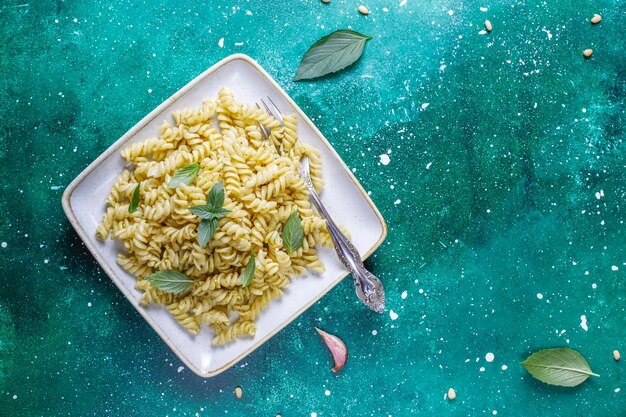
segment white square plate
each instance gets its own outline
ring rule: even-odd
[[[298,138],[321,151],[325,184],[322,199],[336,222],[346,226],[352,235],[352,241],[365,259],[383,242],[387,234],[386,223],[371,200],[334,149],[298,106],[256,62],[246,55],[237,54],[226,58],[204,72],[156,108],[110,147],[83,171],[65,190],[62,201],[66,215],[87,247],[120,290],[167,344],[189,368],[202,377],[214,376],[227,369],[249,354],[301,314],[342,280],[347,274],[332,249],[322,248],[319,254],[327,270],[319,276],[311,274],[296,278],[281,298],[273,301],[257,320],[256,337],[249,339],[241,339],[222,347],[211,346],[212,335],[206,327],[196,336],[190,335],[172,318],[167,310],[160,306],[143,307],[138,304],[141,293],[134,288],[135,278],[116,264],[116,256],[124,246],[114,241],[98,242],[95,237],[95,232],[105,210],[104,200],[115,180],[126,164],[118,153],[127,144],[145,140],[156,135],[163,120],[170,120],[173,111],[186,107],[199,107],[205,98],[216,97],[221,86],[230,88],[239,102],[253,103],[260,98],[270,96],[284,113],[296,112],[298,119]]]

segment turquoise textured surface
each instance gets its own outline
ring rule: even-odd
[[[359,15],[356,1],[333,0],[327,5],[317,1],[104,2],[68,0],[52,2],[20,0],[0,4],[0,188],[0,414],[14,416],[275,416],[409,416],[413,415],[626,416],[626,373],[623,363],[612,360],[614,348],[626,353],[626,228],[626,153],[624,146],[626,79],[626,10],[622,1],[466,1],[368,0],[370,16]],[[216,61],[238,51],[252,56],[272,75],[317,124],[368,191],[389,224],[389,238],[366,264],[386,285],[389,310],[380,316],[365,310],[356,299],[350,280],[343,282],[287,328],[232,369],[204,381],[186,369],[109,280],[79,240],[61,210],[61,193],[75,176],[148,112]],[[360,62],[344,72],[313,82],[292,83],[299,60],[313,42],[334,30],[349,27],[372,37]],[[567,345],[580,351],[599,375],[574,389],[550,387],[532,379],[518,363],[535,350]],[[314,325],[342,337],[351,353],[346,367],[336,375]],[[491,34],[479,34],[487,18],[494,24]],[[458,390],[455,402],[444,398],[449,386]],[[604,17],[598,26],[588,22],[595,12]],[[232,389],[241,385],[244,397],[237,401]],[[586,47],[595,50],[590,60],[581,55]]]

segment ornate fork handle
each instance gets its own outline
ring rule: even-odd
[[[341,231],[333,220],[321,201],[312,184],[309,175],[304,175],[301,171],[301,176],[307,185],[310,195],[312,203],[327,221],[327,228],[334,244],[336,252],[340,260],[343,264],[351,273],[353,277],[356,292],[358,297],[366,306],[379,313],[383,312],[385,307],[385,296],[383,286],[379,279],[372,274],[364,267],[362,259],[354,246]]]

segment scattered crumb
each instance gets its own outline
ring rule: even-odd
[[[218,42],[218,46],[221,48],[225,47],[224,46],[224,38],[221,38]]]
[[[407,291],[403,291],[402,295],[401,293],[401,298],[404,299],[406,299],[408,295],[408,292]]]
[[[581,321],[580,325],[583,330],[588,331],[587,319],[585,315],[583,315],[580,317]]]
[[[492,353],[490,352],[486,354],[485,359],[488,362],[493,362],[495,357],[496,356]]]
[[[398,318],[398,314],[396,313],[392,310],[390,310],[390,317],[392,320],[396,320]]]

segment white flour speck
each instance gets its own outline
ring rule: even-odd
[[[407,4],[407,0],[401,0],[400,4],[398,5],[401,7],[406,5]]]
[[[618,271],[619,268],[617,266],[613,265],[611,268],[612,271]]]
[[[392,310],[390,310],[390,317],[392,320],[396,320],[398,318],[398,314],[396,313]]]
[[[508,368],[508,366],[506,365],[502,365],[501,369],[504,371],[506,371]]]
[[[325,394],[326,396],[330,396],[331,392],[329,390],[325,390]]]
[[[372,335],[375,335],[373,336],[377,335],[378,331],[377,333],[377,330],[372,330]]]
[[[596,192],[595,195],[598,200],[601,199],[602,195],[600,192]]]
[[[179,366],[177,370],[178,373],[182,372],[184,369],[184,367],[183,366]]]
[[[588,331],[587,319],[585,315],[583,315],[580,317],[581,321],[580,325],[583,330]]]
[[[480,11],[483,12],[487,12],[488,10],[488,8],[486,7],[480,7]]]
[[[317,417],[317,413],[316,412],[312,412],[311,415],[311,417]]]
[[[448,10],[448,13],[451,17],[454,13],[454,11],[452,10]]]
[[[6,242],[2,242],[0,245],[2,248],[6,248],[8,245],[8,243]]]
[[[422,109],[426,109],[429,105],[431,103],[423,103],[421,106]]]
[[[387,13],[389,10],[388,8],[384,7],[382,8],[383,12]]]
[[[398,199],[394,202],[394,205],[397,205],[401,203],[401,201],[402,200]]]
[[[224,38],[221,38],[218,42],[218,46],[221,48],[225,47],[224,46]]]
[[[148,93],[152,93],[152,89],[148,89]]]
[[[542,298],[543,300],[543,294],[539,293],[537,294],[537,298],[541,300]]]
[[[480,372],[484,372],[485,371],[485,367],[481,367],[479,370]]]
[[[49,263],[49,259],[45,259],[44,262],[44,264],[48,264]]]
[[[487,34],[487,31],[485,30],[481,30],[477,33],[480,35],[484,35]]]
[[[90,307],[92,307],[92,303],[90,302],[88,302],[87,306]]]
[[[593,283],[592,286],[593,289],[596,289],[597,288],[597,284],[595,283]]]
[[[432,162],[429,162],[426,166],[427,171],[432,165]]]
[[[490,352],[486,354],[485,359],[489,363],[494,361],[495,355],[492,353]]]
[[[13,400],[16,400],[18,398],[17,395],[13,395],[12,399],[13,397]]]
[[[380,159],[380,163],[386,166],[387,165],[390,163],[390,159],[388,155],[387,154],[383,154],[379,156]]]
[[[616,393],[620,392],[621,389],[619,388],[617,388],[613,391]]]
[[[401,295],[402,300],[403,299],[406,299],[408,295],[408,292],[407,291],[403,291]]]

